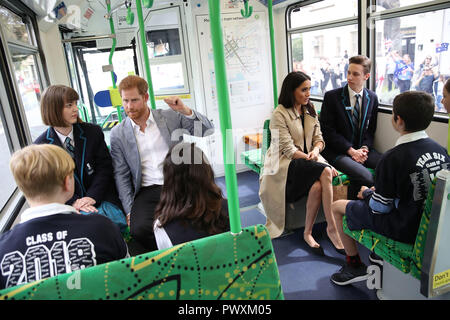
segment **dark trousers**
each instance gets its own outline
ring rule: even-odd
[[[351,200],[357,199],[357,195],[361,188],[361,186],[365,186],[369,187],[373,186],[375,182],[373,177],[371,173],[367,168],[375,169],[381,157],[380,153],[373,149],[369,151],[368,158],[364,164],[359,163],[353,160],[350,156],[344,155],[339,157],[331,163],[336,169],[344,173],[349,177],[350,183],[348,190],[348,199]]]
[[[142,187],[136,195],[131,209],[130,222],[130,232],[132,237],[143,247],[148,251],[158,250],[153,230],[154,212],[160,199],[162,187],[161,185],[153,185],[146,187]]]

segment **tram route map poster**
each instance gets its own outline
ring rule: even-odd
[[[267,86],[268,76],[271,72],[269,68],[270,64],[267,53],[267,45],[268,33],[266,29],[265,21],[266,17],[264,12],[254,12],[250,18],[246,19],[242,17],[240,13],[223,13],[222,25],[224,34],[224,46],[230,103],[231,108],[241,108],[264,104],[271,88]],[[197,28],[199,41],[202,45],[200,46],[202,65],[208,67],[203,70],[203,80],[205,87],[206,97],[206,101],[212,103],[215,109],[217,109],[216,85],[214,71],[214,64],[212,46],[211,42],[209,16],[205,15],[197,16]]]
[[[235,152],[237,159],[236,171],[245,169],[245,164],[241,163],[239,158],[240,152],[247,148],[242,138],[247,134],[254,134],[262,131],[264,121],[269,118],[273,109],[272,85],[269,32],[266,11],[256,11],[247,19],[242,17],[240,11],[234,12],[222,13],[222,22],[225,58],[230,106]],[[216,83],[213,52],[212,48],[209,15],[196,15],[197,33],[200,53],[202,81],[204,89],[204,99],[208,118],[212,119],[217,129],[220,122],[216,90]],[[210,148],[209,157],[212,161],[213,168],[216,174],[220,175],[224,172],[223,161],[222,137],[218,134],[211,138],[209,142],[215,146]]]

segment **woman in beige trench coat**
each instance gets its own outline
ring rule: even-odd
[[[265,157],[264,167],[260,177],[260,189],[259,194],[267,216],[267,221],[266,225],[272,238],[276,238],[282,234],[285,224],[285,210],[286,202],[294,202],[307,195],[305,227],[303,237],[305,242],[318,254],[323,254],[323,250],[312,236],[312,230],[321,202],[323,207],[327,224],[327,235],[339,253],[343,253],[343,246],[336,228],[334,217],[331,211],[332,195],[332,188],[331,181],[333,176],[337,175],[337,171],[326,163],[325,159],[320,156],[320,152],[324,149],[325,145],[321,132],[317,114],[309,100],[311,84],[310,77],[302,72],[291,72],[284,79],[278,101],[279,104],[272,114],[270,122],[271,138],[271,143]]]

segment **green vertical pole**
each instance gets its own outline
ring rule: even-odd
[[[220,1],[216,0],[209,0],[209,5],[210,25],[214,59],[217,97],[219,110],[220,122],[220,126],[223,143],[223,152],[225,172],[225,179],[227,192],[230,227],[232,233],[237,234],[241,232],[241,228],[237,180],[235,165],[234,145],[231,133],[232,129],[229,102],[228,87],[225,64],[223,37],[220,13]]]
[[[112,39],[112,46],[110,51],[109,60],[108,60],[110,65],[113,65],[112,60],[113,55],[115,50],[116,44],[117,41],[115,37],[113,38]],[[115,36],[115,30],[112,15],[110,15],[109,20],[111,34]],[[118,116],[118,121],[120,122],[122,121],[121,106],[116,106],[116,108]],[[113,86],[113,88],[117,88],[116,81],[114,77],[114,72],[112,71],[110,72]],[[110,0],[106,0],[108,14],[110,13],[111,9],[111,2]]]
[[[147,48],[145,32],[143,16],[141,0],[136,0],[136,5],[139,27],[140,31],[140,35],[142,47],[144,64],[145,65],[145,69],[149,90],[149,97],[152,109],[156,109],[155,99],[154,94],[152,82],[151,72],[149,63],[148,50]]]
[[[270,36],[271,50],[272,69],[273,91],[274,104],[274,108],[276,108],[278,104],[277,82],[276,65],[276,59],[274,35],[273,13],[273,2],[272,0],[268,0],[269,25]]]

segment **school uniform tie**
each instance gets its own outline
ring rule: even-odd
[[[356,144],[358,143],[357,139],[360,127],[360,103],[359,101],[360,95],[358,94],[355,95],[356,101],[355,106],[354,106],[352,114],[352,118],[355,130],[354,129],[353,136],[353,143]]]
[[[67,137],[66,138],[64,144],[65,148],[71,157],[74,158],[75,156],[75,151],[73,145],[71,143],[71,138]]]

